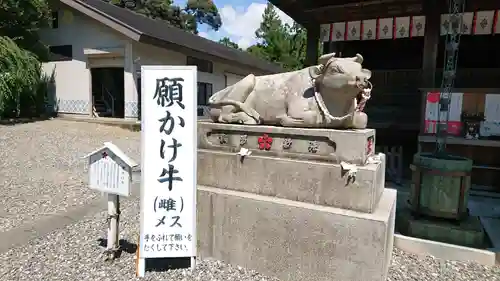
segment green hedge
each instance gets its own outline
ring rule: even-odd
[[[11,39],[7,37],[0,37],[0,118],[34,117],[42,115],[45,111],[45,106],[47,95],[47,88],[50,78],[42,73],[41,64],[34,54],[21,48]]]

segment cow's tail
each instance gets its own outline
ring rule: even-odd
[[[239,101],[231,100],[223,100],[219,101],[213,101],[209,102],[210,107],[215,108],[219,108],[225,106],[232,106],[236,107],[239,111],[241,111],[245,113],[252,118],[259,124],[260,122],[260,115],[256,110],[244,103]]]

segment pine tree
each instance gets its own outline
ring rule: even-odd
[[[249,47],[247,51],[259,57],[278,64],[284,68],[290,70],[303,69],[305,57],[306,35],[306,30],[295,22],[292,26],[282,23],[274,6],[269,2],[264,11],[260,27],[256,30],[255,35],[259,41],[256,45]]]
[[[172,0],[135,0],[135,5],[126,5],[131,0],[102,0],[108,2],[109,2],[119,7],[129,9],[153,19],[163,20],[175,27],[197,34],[198,32],[198,24],[206,24],[216,31],[221,27],[222,23],[219,12],[215,4],[210,0],[188,0],[184,8],[174,4]]]
[[[231,40],[230,38],[226,37],[219,39],[218,43],[225,45],[226,47],[230,47],[238,50],[242,50],[241,49],[238,44],[232,41]]]

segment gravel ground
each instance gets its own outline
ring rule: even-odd
[[[140,160],[140,134],[117,128],[94,124],[55,120],[12,126],[0,126],[0,219],[0,232],[19,226],[25,220],[35,220],[42,216],[65,211],[70,207],[88,203],[101,195],[97,192],[90,191],[86,185],[85,161],[79,158],[99,146],[105,141],[112,141],[137,161]],[[91,281],[119,280],[226,281],[267,281],[276,280],[242,268],[226,265],[218,261],[208,260],[200,262],[194,272],[187,270],[172,270],[165,272],[148,272],[145,279],[135,278],[135,242],[138,236],[139,226],[139,200],[135,198],[122,201],[122,220],[120,226],[120,232],[123,239],[128,242],[128,251],[123,252],[121,257],[113,263],[103,262],[101,254],[104,249],[98,240],[106,237],[106,212],[88,216],[77,223],[52,232],[46,236],[40,237],[24,245],[0,254],[0,281],[24,280]],[[438,260],[431,257],[418,257],[395,249],[388,280],[415,281],[435,280],[466,281],[487,281],[500,280],[500,267],[485,267],[477,264]]]
[[[131,280],[214,281],[267,281],[276,280],[242,268],[229,266],[217,261],[207,260],[200,262],[194,272],[187,270],[172,270],[164,272],[147,272],[145,279],[135,278],[134,246],[130,247],[130,253],[124,252],[120,258],[113,263],[103,262],[101,254],[104,248],[100,246],[98,240],[106,237],[105,211],[65,228],[55,231],[48,236],[37,239],[22,247],[12,249],[0,255],[0,280],[47,280],[70,281],[79,280],[83,281],[97,280],[101,281],[108,280]],[[395,249],[388,280],[415,281],[437,280],[462,281],[487,281],[500,280],[500,267],[486,267],[476,264],[437,260],[430,257],[419,257],[408,254]],[[139,226],[139,199],[130,199],[122,203],[122,218],[120,228],[121,238],[130,243],[137,241]]]
[[[100,196],[100,193],[88,189],[87,183],[86,162],[81,157],[98,148],[106,141],[112,141],[138,162],[140,158],[140,133],[103,125],[80,122],[64,121],[56,119],[52,120],[9,126],[0,126],[0,231],[6,231],[44,216],[66,211],[70,207],[86,204]]]

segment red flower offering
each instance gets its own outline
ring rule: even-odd
[[[258,138],[259,149],[262,150],[270,150],[272,145],[273,139],[266,134],[264,134],[264,135]]]

